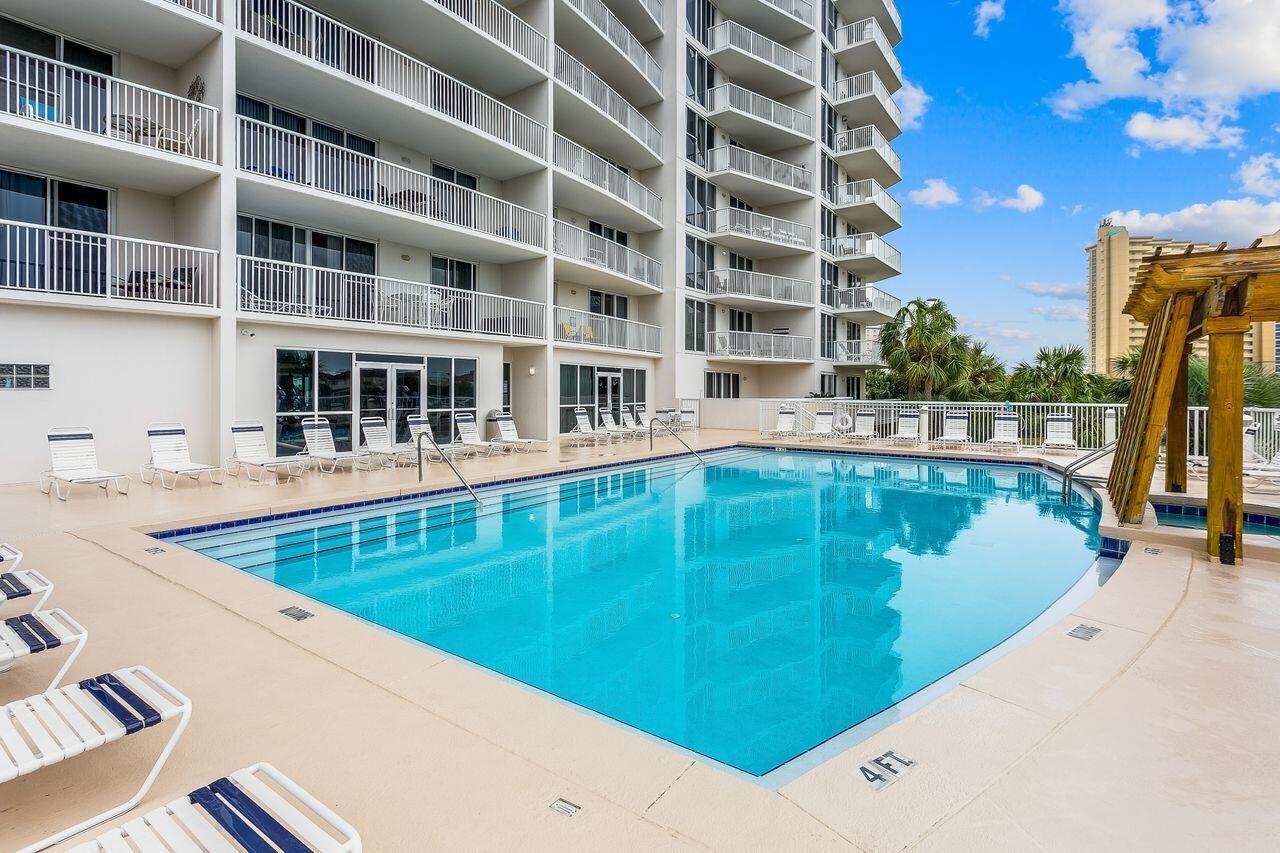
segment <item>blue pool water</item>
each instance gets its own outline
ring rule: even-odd
[[[1057,480],[1036,468],[738,448],[713,453],[704,469],[687,457],[483,490],[484,507],[448,496],[341,510],[175,537],[182,545],[751,774],[762,775],[914,693],[996,646],[1032,621],[1083,577],[1096,556],[1098,519],[1090,500],[1062,504]]]

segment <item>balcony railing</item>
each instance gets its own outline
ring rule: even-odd
[[[710,28],[709,33],[709,48],[713,51],[730,48],[735,48],[807,80],[813,80],[813,64],[811,59],[776,42],[734,21],[725,21]]]
[[[806,168],[760,154],[738,146],[724,146],[715,148],[707,152],[707,170],[711,173],[729,171],[746,175],[786,186],[804,192],[812,192],[813,184],[811,172]]]
[[[805,0],[764,0],[788,15],[812,26],[814,18],[812,4]]]
[[[869,96],[875,97],[882,105],[896,125],[901,125],[901,109],[874,71],[867,71],[835,82],[830,93],[834,102],[842,102]]]
[[[601,189],[619,199],[641,210],[654,219],[661,220],[661,197],[619,168],[598,155],[556,133],[554,140],[554,165]]]
[[[730,109],[745,113],[763,121],[771,123],[805,136],[813,134],[813,120],[810,114],[788,107],[767,97],[733,84],[723,84],[710,89],[707,94],[707,104],[709,113]]]
[[[210,162],[217,162],[217,109],[201,103],[3,46],[0,50],[0,111],[48,124],[61,126],[116,140]]]
[[[885,363],[881,353],[880,342],[873,340],[836,340],[834,344],[832,358],[836,363],[858,366],[879,366]]]
[[[218,253],[211,250],[83,231],[0,220],[0,288],[98,298],[108,301],[136,301],[211,307],[216,306]]]
[[[895,316],[901,307],[901,300],[876,287],[864,286],[845,289],[837,289],[832,292],[832,307],[838,311],[874,311],[885,316]]]
[[[353,198],[540,249],[544,246],[545,219],[542,214],[491,196],[351,150],[244,117],[238,117],[239,169]]]
[[[862,233],[832,238],[824,238],[822,247],[825,251],[839,259],[854,258],[874,258],[882,261],[896,270],[901,271],[901,252],[888,244],[875,234]]]
[[[728,295],[757,298],[767,300],[806,303],[813,303],[813,282],[737,269],[712,269],[708,274],[708,295]]]
[[[553,235],[555,252],[572,260],[609,270],[654,288],[663,289],[662,264],[655,259],[629,248],[560,220],[555,220]]]
[[[623,54],[634,67],[641,72],[654,88],[661,92],[663,75],[661,66],[624,24],[599,0],[564,0],[573,8]]]
[[[619,124],[657,156],[662,156],[662,133],[621,95],[568,53],[557,46],[555,60],[555,79],[584,98]]]
[[[811,248],[813,244],[813,228],[808,225],[735,208],[718,208],[701,215],[694,214],[691,219],[692,223],[714,234],[733,234],[803,248]]]
[[[535,28],[503,6],[493,0],[431,0],[436,4],[485,33],[495,40],[544,70],[547,62],[546,37]]]
[[[879,129],[873,126],[865,126],[838,133],[834,139],[834,152],[841,154],[875,150],[896,172],[901,173],[901,159],[891,147]]]
[[[836,29],[834,47],[838,51],[864,43],[875,43],[883,53],[889,65],[893,68],[898,79],[902,80],[903,72],[901,63],[895,53],[892,45],[875,19],[869,18]]]
[[[895,221],[901,222],[901,204],[894,199],[873,178],[832,186],[826,192],[827,199],[837,207],[868,203],[877,204]]]
[[[217,21],[217,0],[168,0],[168,2],[214,20]]]
[[[376,276],[241,256],[239,262],[239,310],[251,313],[402,326],[426,330],[540,339],[545,339],[545,306],[541,303],[492,294]]]
[[[717,331],[708,336],[708,354],[714,356],[738,358],[795,360],[807,360],[813,358],[813,339],[809,337],[748,332],[723,332]]]
[[[240,0],[239,25],[241,30],[362,82],[411,101],[540,158],[546,156],[546,126],[491,97],[387,45],[290,0]]]
[[[563,342],[568,342],[650,353],[661,352],[661,327],[619,318],[557,306],[555,310],[555,340]]]

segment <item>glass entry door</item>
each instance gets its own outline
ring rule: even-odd
[[[422,412],[422,370],[418,367],[392,367],[377,365],[361,365],[359,383],[359,417],[381,417],[389,426],[393,424],[393,440],[398,443],[410,441],[407,417]]]
[[[596,402],[598,410],[609,410],[613,415],[615,423],[620,423],[620,417],[622,401],[622,380],[621,373],[610,373],[598,368],[597,373],[597,397]]]

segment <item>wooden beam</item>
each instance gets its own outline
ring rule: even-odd
[[[1172,493],[1185,493],[1187,484],[1188,364],[1192,346],[1184,343],[1170,399],[1166,427],[1166,442],[1165,491]]]
[[[1247,317],[1223,317],[1206,319],[1205,330],[1209,337],[1208,475],[1207,522],[1206,543],[1210,555],[1220,558],[1227,555],[1230,546],[1236,562],[1243,557],[1243,441],[1242,428],[1244,411],[1243,336],[1251,325]]]

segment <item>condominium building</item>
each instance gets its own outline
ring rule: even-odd
[[[1093,373],[1111,374],[1115,372],[1115,360],[1142,345],[1147,327],[1122,312],[1144,259],[1159,249],[1163,255],[1213,250],[1216,246],[1160,237],[1132,236],[1124,226],[1113,226],[1111,220],[1102,220],[1097,230],[1097,242],[1086,249],[1088,260],[1087,276],[1089,305],[1088,320],[1088,370]],[[1245,359],[1273,366],[1276,358],[1276,323],[1255,323],[1253,329],[1244,336]],[[1206,344],[1202,340],[1196,344],[1197,351],[1204,355]]]
[[[900,225],[900,209],[885,189],[900,180],[900,162],[888,143],[898,132],[900,17],[889,0],[655,0],[309,0],[0,0],[0,411],[8,439],[0,445],[0,483],[36,478],[46,429],[79,424],[94,429],[105,466],[133,467],[145,456],[144,427],[152,421],[182,420],[204,458],[226,457],[233,421],[262,421],[282,454],[300,450],[303,417],[326,416],[341,448],[359,441],[359,418],[381,415],[407,438],[406,416],[424,412],[441,440],[453,436],[455,414],[510,410],[524,435],[550,438],[573,427],[573,408],[659,407],[706,396],[862,395],[861,375],[880,363],[875,331],[899,306],[878,284],[901,271],[901,257],[883,238]]]

